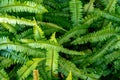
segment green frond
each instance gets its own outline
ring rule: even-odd
[[[81,63],[81,66],[87,66],[101,59],[101,57],[105,55],[106,53],[114,43],[116,40],[117,39],[113,38],[104,45],[106,46],[103,46],[101,50],[95,53],[95,54],[84,61],[82,65]]]
[[[0,44],[8,42],[10,42],[9,38],[7,37],[0,37]]]
[[[39,5],[31,1],[27,1],[23,3],[17,1],[17,2],[13,0],[2,0],[0,4],[0,12],[24,12],[37,13],[43,13],[48,11],[40,4]]]
[[[120,59],[116,59],[118,60],[114,61],[113,65],[115,69],[116,70],[120,70]]]
[[[93,14],[86,16],[82,21],[84,25],[88,25],[92,24],[92,23],[100,18],[100,16],[96,14]]]
[[[26,61],[26,64],[21,67],[17,72],[18,78],[18,80],[22,80],[28,77],[28,75],[32,73],[33,70],[37,67],[38,63],[42,61],[44,59],[42,58],[35,58],[31,60],[30,59],[27,63]]]
[[[26,19],[22,18],[17,18],[13,16],[4,15],[0,15],[0,23],[7,23],[11,24],[15,25],[14,24],[24,25],[33,26],[37,24],[35,23],[37,22]]]
[[[83,44],[88,42],[92,42],[90,43],[95,42],[102,41],[106,40],[112,36],[114,36],[118,34],[116,33],[120,30],[118,28],[114,29],[110,28],[106,29],[103,29],[96,32],[92,33],[82,36],[79,38],[78,38],[71,43],[74,44]]]
[[[73,75],[74,76],[84,80],[88,79],[89,80],[96,80],[100,77],[99,76],[94,74],[95,73],[89,74],[82,70],[77,68],[73,63],[69,61],[64,59],[65,58],[60,57],[59,62],[60,67],[59,70],[61,72],[65,75],[67,76],[69,73],[69,71],[71,71]]]
[[[0,80],[9,80],[9,78],[7,74],[4,69],[0,69]]]
[[[57,25],[49,22],[50,23],[46,22],[38,22],[38,24],[44,25],[48,27],[58,29],[66,32],[68,30],[66,30],[60,26]]]
[[[70,11],[72,15],[70,16],[72,16],[71,19],[73,23],[73,26],[77,26],[80,25],[81,19],[82,19],[82,15],[81,15],[83,10],[82,9],[82,2],[79,0],[71,0],[69,4],[70,4],[69,7],[70,7]]]
[[[51,47],[52,48],[48,48],[47,50],[46,57],[46,70],[49,74],[50,78],[53,79],[51,78],[53,74],[54,77],[54,75],[58,75],[58,62],[59,54],[57,50]],[[49,39],[50,43],[52,43],[57,44],[57,40],[55,38],[55,33],[53,33],[50,40]]]
[[[0,63],[1,64],[0,67],[5,68],[10,67],[13,63],[14,65],[14,61],[12,59],[6,58],[4,57],[3,61],[2,59]]]
[[[89,3],[85,4],[84,7],[84,12],[91,13],[89,12],[93,12],[94,8],[93,2],[94,4],[95,0],[90,0]]]
[[[33,29],[34,33],[34,37],[36,41],[41,39],[45,38],[44,33],[40,27],[38,26],[34,26]]]
[[[21,52],[27,55],[38,56],[38,55],[42,57],[45,55],[44,53],[37,49],[32,48],[26,45],[24,45],[17,43],[7,42],[9,43],[1,43],[0,46],[0,50],[1,50],[5,49],[4,50],[8,49],[13,50],[17,52]]]
[[[117,1],[118,0],[109,0],[109,2],[105,9],[105,11],[107,11],[111,13],[115,13],[115,9]]]
[[[53,48],[58,51],[61,52],[72,55],[84,55],[85,53],[84,52],[80,52],[72,50],[67,49],[62,47],[63,46],[53,44],[46,41],[39,41],[33,42],[35,41],[30,41],[23,39],[20,41],[28,44],[27,45],[33,48],[39,48],[46,49]]]
[[[1,23],[2,27],[3,27],[8,30],[10,31],[8,32],[16,33],[17,32],[15,28],[15,27],[12,26],[12,25],[5,23]]]
[[[76,35],[80,35],[86,33],[87,31],[88,30],[84,28],[87,26],[83,26],[83,28],[79,27],[76,27],[67,32],[58,40],[59,44],[62,44],[68,41],[70,41],[70,38],[72,38]]]
[[[120,55],[120,51],[115,51],[105,56],[105,59],[103,64],[108,64],[117,59],[119,59]]]
[[[72,75],[71,71],[70,71],[68,76],[67,76],[66,80],[72,80]]]
[[[29,29],[27,30],[26,30],[16,35],[17,38],[20,39],[25,38],[29,38],[33,37],[33,29]]]

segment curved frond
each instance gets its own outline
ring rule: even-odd
[[[42,61],[44,59],[42,58],[34,58],[33,60],[29,60],[28,63],[27,61],[25,65],[24,65],[17,71],[18,77],[19,80],[22,80],[28,77],[29,73],[30,75],[32,71],[37,67],[38,63]]]
[[[17,18],[13,16],[4,15],[6,16],[2,15],[0,15],[0,23],[4,23],[15,24],[25,25],[32,26],[36,25],[36,23],[37,22],[33,21],[27,19],[21,18]]]
[[[25,43],[31,47],[34,48],[39,48],[46,49],[53,48],[60,52],[67,53],[65,54],[78,55],[84,55],[84,52],[79,52],[67,49],[62,47],[63,46],[53,44],[47,41],[35,41],[37,42],[26,40],[28,39],[21,39],[20,41]]]
[[[88,34],[84,36],[81,36],[81,38],[78,38],[71,43],[74,44],[83,44],[89,42],[94,42],[103,41],[111,37],[112,36],[114,36],[118,34],[116,33],[120,30],[119,29],[115,29],[110,28],[106,29],[103,29],[93,33]]]
[[[24,12],[37,13],[43,13],[48,11],[43,7],[43,6],[39,4],[39,5],[31,1],[27,1],[23,3],[14,1],[15,0],[2,0],[0,4],[0,12]]]

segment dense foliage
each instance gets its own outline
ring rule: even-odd
[[[0,0],[0,80],[58,80],[119,80],[120,78],[120,34],[119,36],[120,30],[120,4],[120,0]]]

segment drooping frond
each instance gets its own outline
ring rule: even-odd
[[[79,35],[83,34],[87,32],[87,29],[83,28],[85,27],[84,25],[82,29],[81,27],[76,27],[72,29],[66,33],[59,39],[59,43],[62,44],[68,41],[70,41],[70,38],[74,37],[75,35]]]
[[[48,11],[43,7],[43,6],[39,4],[39,5],[31,1],[27,1],[23,3],[17,1],[11,0],[2,0],[0,4],[0,12],[24,12],[37,13],[43,13]]]
[[[17,18],[13,16],[4,15],[0,15],[0,23],[4,23],[15,24],[25,25],[32,26],[36,25],[36,23],[37,22],[33,21],[27,19],[21,18]]]
[[[53,48],[60,52],[67,53],[65,54],[78,55],[84,55],[86,53],[82,52],[79,52],[67,49],[62,47],[63,46],[53,44],[48,42],[49,41],[35,41],[37,42],[26,40],[28,39],[22,39],[21,42],[28,43],[26,44],[33,48],[39,48],[46,49]]]
[[[89,12],[93,12],[94,8],[93,2],[94,4],[95,0],[90,0],[89,3],[85,4],[84,7],[84,12],[91,13]]]
[[[52,76],[59,74],[58,73],[58,62],[59,54],[57,50],[51,47],[52,48],[48,48],[47,50],[46,57],[46,70],[49,74],[49,75],[52,80]],[[55,33],[51,36],[50,43],[58,44],[56,39],[55,38]]]
[[[38,55],[42,57],[45,55],[44,53],[39,50],[35,49],[25,45],[20,45],[22,44],[9,42],[7,43],[1,43],[0,46],[0,50],[1,50],[5,49],[3,50],[8,49],[13,50],[17,52],[23,52],[24,54],[31,55],[33,56]]]
[[[109,2],[105,9],[105,11],[107,11],[111,13],[115,13],[115,9],[117,1],[118,0],[109,0]]]
[[[4,69],[0,69],[0,80],[9,80],[9,78],[7,74]]]
[[[43,60],[43,58],[35,58],[32,60],[28,60],[30,61],[26,62],[26,65],[24,65],[17,71],[18,77],[19,80],[22,80],[26,78],[26,76],[27,78],[30,73],[31,75],[31,73],[37,66],[39,62]]]
[[[112,36],[114,36],[118,34],[116,33],[120,30],[118,28],[114,29],[110,28],[106,29],[103,29],[93,33],[88,34],[79,38],[78,38],[71,43],[74,44],[83,44],[89,42],[94,42],[103,41],[111,37]]]
[[[72,80],[72,75],[71,71],[70,71],[68,76],[67,76],[66,80]]]
[[[82,12],[82,2],[79,0],[71,0],[69,4],[70,4],[69,7],[70,7],[70,11],[72,15],[71,19],[73,23],[73,26],[77,26],[80,25],[81,20],[82,18],[82,14],[81,16]]]
[[[90,74],[88,74],[84,71],[80,69],[79,69],[71,62],[61,57],[60,57],[59,61],[60,69],[59,67],[60,72],[61,72],[65,75],[67,76],[69,73],[69,71],[71,71],[73,75],[74,76],[84,80],[88,79],[89,80],[97,80],[98,77],[99,79],[99,75],[95,75],[94,73]]]
[[[0,67],[3,68],[11,67],[10,66],[15,63],[14,62],[12,59],[6,58],[5,57],[1,60],[0,65],[1,63]]]
[[[5,23],[1,23],[2,27],[6,28],[6,29],[10,31],[8,32],[16,33],[17,32],[15,28],[15,27],[12,26],[12,25]]]

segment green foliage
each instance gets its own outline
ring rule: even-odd
[[[32,75],[34,70],[38,70],[39,79],[44,80],[102,80],[120,80],[120,57],[120,27],[119,29],[120,23],[120,0],[1,0],[0,3],[0,80],[33,80],[34,76]]]

